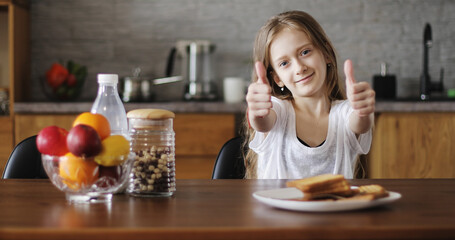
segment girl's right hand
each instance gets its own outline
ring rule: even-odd
[[[258,77],[257,81],[253,83],[248,87],[248,91],[246,96],[246,100],[248,105],[248,115],[251,120],[258,118],[263,118],[269,115],[272,107],[271,96],[271,88],[267,80],[266,74],[266,70],[263,64],[258,61],[255,65],[256,74]]]

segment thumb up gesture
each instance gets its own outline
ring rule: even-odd
[[[246,98],[248,106],[248,113],[250,118],[262,118],[268,116],[272,107],[271,96],[271,87],[267,81],[266,70],[264,66],[261,62],[256,62],[255,65],[256,74],[258,78],[256,82],[250,84]]]
[[[347,59],[344,64],[344,70],[346,78],[346,87],[347,97],[355,113],[360,117],[366,117],[373,113],[375,109],[375,92],[367,82],[358,82],[355,80],[354,73],[351,60]]]

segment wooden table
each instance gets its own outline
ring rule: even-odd
[[[375,183],[381,184],[388,189],[402,194],[402,199],[386,206],[349,212],[318,213],[295,212],[272,208],[254,199],[251,194],[255,191],[285,187],[285,180],[177,180],[177,193],[171,198],[135,198],[121,194],[115,196],[110,204],[67,204],[63,193],[58,191],[48,180],[0,180],[0,239],[125,239],[129,240],[140,239],[430,239],[455,238],[455,179],[383,180],[375,180],[351,180],[352,185]]]

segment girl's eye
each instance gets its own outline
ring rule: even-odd
[[[303,50],[301,53],[302,56],[304,56],[310,53],[312,51],[308,49],[307,50]]]
[[[288,62],[286,61],[281,62],[279,63],[279,67],[285,67],[287,64],[288,66]]]

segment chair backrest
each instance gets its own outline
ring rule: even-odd
[[[212,179],[243,179],[245,174],[244,161],[242,151],[242,143],[243,141],[241,137],[236,137],[231,139],[223,145],[217,157],[214,167],[212,175]]]
[[[38,150],[36,144],[36,135],[27,138],[20,142],[13,150],[6,164],[2,177],[4,179],[18,178],[21,179],[47,179],[48,177],[42,165],[41,160],[41,155]]]

